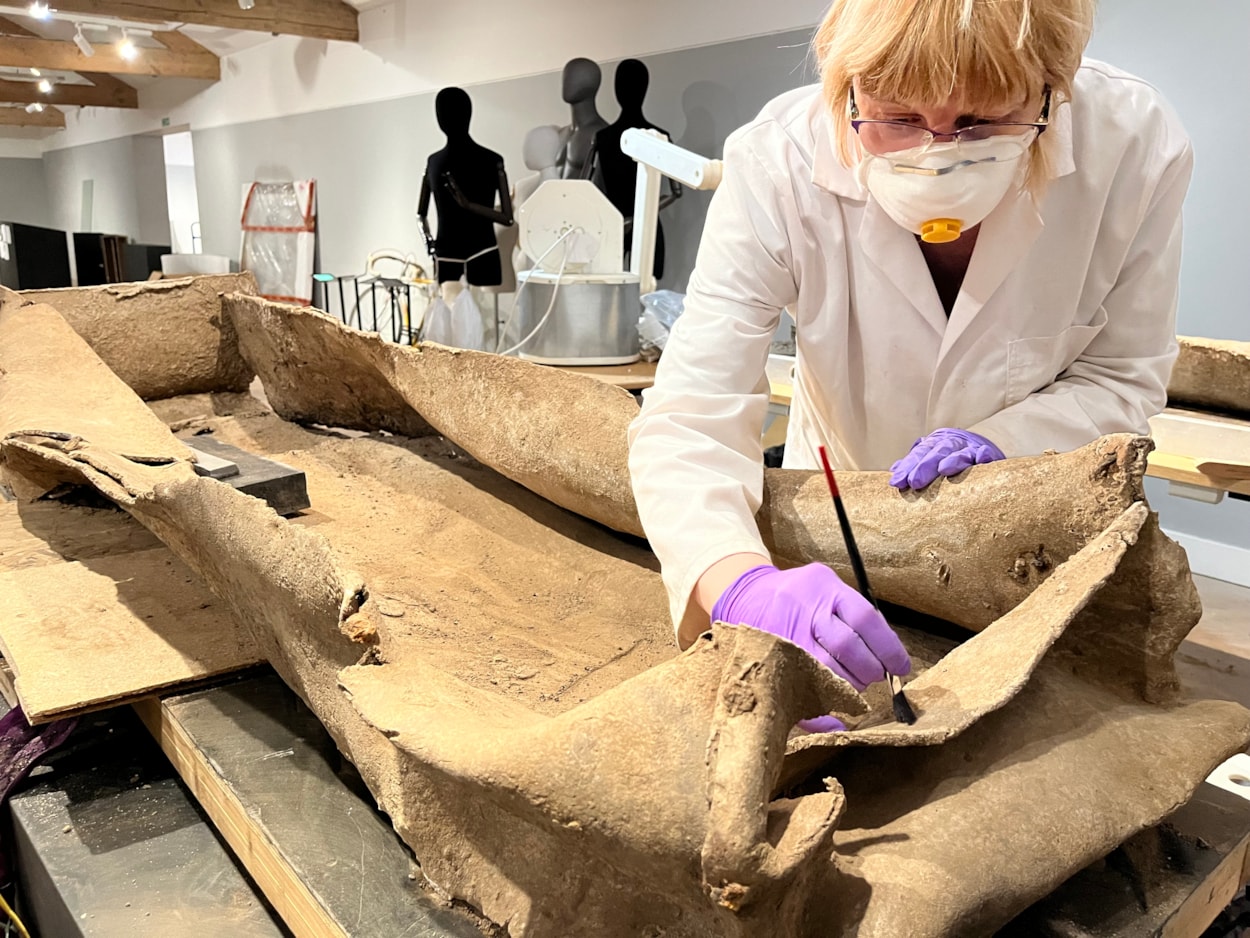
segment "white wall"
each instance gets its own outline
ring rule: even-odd
[[[0,158],[13,158],[17,159],[28,158],[40,158],[44,150],[44,143],[40,138],[14,137],[8,137],[0,136]]]
[[[280,37],[224,59],[222,80],[215,84],[168,80],[152,84],[141,93],[139,111],[85,109],[69,116],[67,129],[48,139],[48,148],[62,148],[158,130],[162,119],[197,130],[415,95],[450,85],[470,85],[557,70],[571,57],[582,56],[601,61],[691,47],[808,26],[819,20],[826,0],[774,0],[765,6],[753,0],[590,0],[529,0],[523,3],[501,3],[496,0],[461,0],[454,4],[431,4],[416,0],[392,0],[361,14],[361,44]]]
[[[166,174],[166,189],[169,206],[168,235],[174,253],[193,253],[192,225],[199,221],[199,210],[194,166],[167,164],[165,168]]]
[[[193,132],[205,252],[236,256],[239,248],[239,195],[245,182],[313,178],[317,179],[322,270],[339,274],[359,273],[370,250],[387,247],[424,256],[414,211],[427,156],[446,142],[435,123],[433,91],[403,98]],[[719,155],[725,136],[752,118],[770,97],[812,78],[804,70],[809,29],[643,57],[652,74],[645,114],[671,133],[679,144],[710,155]],[[478,142],[502,154],[511,182],[526,174],[520,151],[525,134],[538,124],[567,123],[570,111],[560,97],[560,71],[470,86],[474,110],[471,132]],[[664,285],[684,290],[711,194],[689,191],[663,215],[669,246]],[[609,121],[618,115],[613,90],[614,63],[605,63],[598,108]]]
[[[47,227],[51,227],[50,222],[51,217],[42,160],[38,158],[11,158],[0,156],[0,221]]]
[[[1097,29],[1089,52],[1151,81],[1166,95],[1181,117],[1195,145],[1195,174],[1185,205],[1185,236],[1178,315],[1179,333],[1250,341],[1250,266],[1245,231],[1250,215],[1250,175],[1245,168],[1250,148],[1250,55],[1250,3],[1222,0],[1101,0]],[[1163,526],[1182,540],[1198,538],[1190,548],[1202,547],[1202,540],[1220,543],[1228,561],[1220,568],[1243,570],[1242,581],[1250,586],[1250,503],[1227,499],[1217,506],[1169,496],[1167,484],[1151,480],[1147,492]],[[1191,549],[1191,563],[1200,564],[1203,551]]]
[[[1250,340],[1250,281],[1246,229],[1250,219],[1250,52],[1250,2],[1222,0],[1100,0],[1097,27],[1089,52],[1148,80],[1161,90],[1178,112],[1194,143],[1196,167],[1185,207],[1185,238],[1178,329],[1182,334]]]

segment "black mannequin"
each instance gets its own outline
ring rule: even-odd
[[[501,283],[501,262],[497,246],[494,224],[510,226],[514,223],[509,188],[502,157],[474,142],[469,134],[472,106],[468,94],[460,88],[446,88],[437,93],[435,105],[438,124],[447,137],[446,146],[428,158],[417,210],[428,251],[434,258],[468,259],[486,251],[466,264],[443,260],[436,263],[439,284],[457,283],[463,275],[471,285],[496,286]],[[438,214],[438,237],[431,235],[427,216],[432,193]]]
[[[593,147],[595,135],[609,125],[597,111],[595,99],[601,83],[601,70],[595,62],[585,58],[575,58],[565,64],[562,79],[562,98],[572,109],[572,124],[566,129],[567,139],[558,164],[563,179],[583,179],[586,164]]]
[[[609,199],[625,218],[627,239],[631,233],[636,191],[637,162],[621,151],[621,138],[626,129],[635,128],[656,130],[668,137],[667,132],[648,121],[643,113],[643,104],[649,85],[649,73],[645,64],[636,59],[625,59],[618,64],[615,75],[615,93],[622,112],[617,120],[597,133],[586,164],[585,178],[595,179]],[[662,224],[657,223],[654,274],[657,278],[663,276],[665,244]],[[659,208],[664,209],[682,195],[681,185],[670,179],[670,193],[661,199]]]

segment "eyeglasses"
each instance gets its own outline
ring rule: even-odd
[[[1023,154],[1049,125],[1051,102],[1051,89],[1047,85],[1043,92],[1043,102],[1039,118],[1033,122],[1009,122],[976,124],[946,133],[940,133],[916,124],[900,121],[865,119],[860,118],[853,87],[849,89],[848,104],[850,123],[865,149],[873,155],[884,156],[901,151],[928,147],[938,140],[954,142],[958,153],[959,146],[998,138],[1016,143],[1018,150],[1013,159]]]

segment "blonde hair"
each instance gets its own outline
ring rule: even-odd
[[[1044,85],[1052,88],[1052,116],[1061,102],[1070,99],[1072,83],[1091,33],[1096,0],[834,0],[813,40],[826,103],[831,108],[840,159],[849,167],[861,156],[847,113],[848,94],[855,79],[867,94],[902,104],[921,106],[942,103],[958,92],[968,113],[989,113],[1041,95]],[[1031,190],[1047,177],[1041,151],[1035,148],[1028,181]]]

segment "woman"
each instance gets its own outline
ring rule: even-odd
[[[835,0],[814,40],[823,83],[780,96],[726,142],[724,181],[712,201],[686,303],[631,433],[630,467],[641,518],[662,567],[682,648],[716,619],[755,626],[797,643],[858,688],[910,667],[894,633],[861,597],[822,564],[781,572],[772,566],[753,518],[762,498],[761,428],[768,402],[765,360],[781,309],[789,309],[797,325],[797,362],[785,466],[814,469],[822,443],[838,468],[892,470],[891,485],[916,490],[977,463],[1079,446],[1112,432],[1147,432],[1147,418],[1161,410],[1176,346],[1174,325],[1181,240],[1181,208],[1193,162],[1188,139],[1176,118],[1152,86],[1105,65],[1080,59],[1092,28],[1094,0]]]

